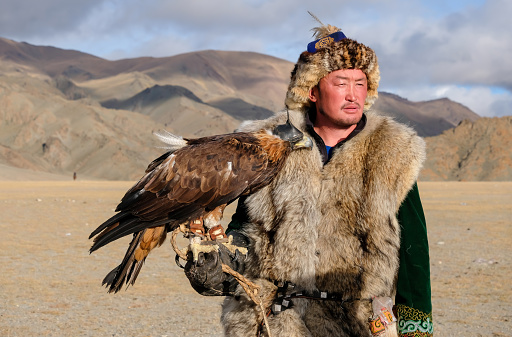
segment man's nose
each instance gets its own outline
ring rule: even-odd
[[[348,101],[352,102],[356,100],[355,89],[356,88],[352,85],[349,85],[347,89],[346,95],[345,99]]]

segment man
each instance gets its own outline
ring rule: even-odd
[[[370,108],[376,98],[380,78],[376,55],[371,48],[345,37],[339,29],[329,25],[315,29],[318,40],[308,44],[308,51],[302,53],[293,71],[285,101],[291,122],[314,139],[316,146],[310,151],[305,150],[292,153],[281,172],[270,185],[240,201],[228,231],[237,244],[249,247],[247,255],[232,255],[221,249],[219,255],[209,254],[196,265],[187,264],[186,273],[195,289],[205,295],[221,294],[228,295],[223,303],[222,322],[227,336],[252,336],[263,335],[284,336],[369,336],[382,334],[408,336],[433,336],[431,309],[428,247],[425,222],[416,182],[425,154],[424,142],[412,129],[372,112]],[[231,266],[260,287],[267,319],[265,325],[262,312],[230,276],[220,270],[220,260]],[[245,131],[283,123],[288,116],[285,112],[265,120],[246,123],[240,127]],[[398,321],[390,314],[392,306]]]

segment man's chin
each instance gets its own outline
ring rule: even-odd
[[[341,127],[345,127],[354,125],[355,124],[359,123],[362,117],[362,113],[358,112],[359,113],[349,114],[344,114],[344,116],[343,117],[336,120],[336,124]]]

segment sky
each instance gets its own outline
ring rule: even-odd
[[[0,36],[19,42],[76,50],[111,60],[148,56],[163,57],[202,50],[252,51],[296,62],[299,55],[313,39],[311,29],[319,25],[307,12],[312,12],[324,23],[340,27],[347,36],[373,48],[378,56],[381,73],[380,91],[390,92],[413,101],[422,101],[447,97],[468,107],[483,117],[512,115],[512,0],[254,0],[2,0],[0,16]]]

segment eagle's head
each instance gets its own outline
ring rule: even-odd
[[[292,124],[288,118],[286,122],[287,123],[278,125],[272,131],[273,135],[277,136],[281,139],[290,143],[292,150],[303,148],[311,148],[313,144],[312,140]]]

